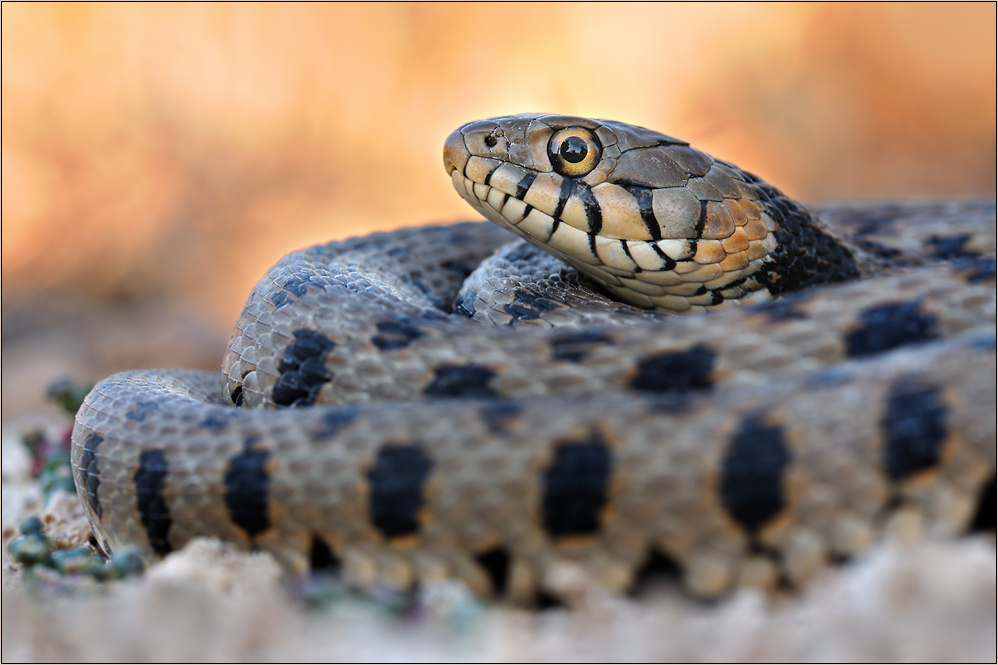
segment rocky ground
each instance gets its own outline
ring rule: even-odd
[[[852,564],[833,570],[795,594],[771,599],[747,592],[711,605],[692,600],[676,588],[660,588],[636,600],[610,597],[588,587],[583,577],[569,581],[568,607],[538,611],[482,604],[457,585],[441,585],[423,590],[416,599],[393,596],[358,597],[328,582],[305,589],[288,587],[267,555],[240,553],[214,541],[197,541],[139,575],[112,582],[35,567],[30,573],[7,551],[25,515],[39,515],[49,540],[62,549],[87,544],[90,534],[76,496],[55,488],[45,500],[41,485],[58,486],[49,478],[34,478],[37,468],[22,441],[22,432],[35,430],[52,441],[63,435],[69,418],[49,413],[3,424],[2,661],[721,661],[995,662],[996,656],[996,549],[993,535],[953,542],[885,543]]]

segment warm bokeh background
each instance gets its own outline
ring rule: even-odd
[[[995,4],[709,4],[244,5],[4,4],[2,8],[2,178],[3,413],[6,417],[40,400],[41,385],[60,373],[90,380],[114,369],[149,364],[217,365],[229,327],[252,283],[280,254],[303,245],[373,230],[469,216],[441,169],[441,142],[452,129],[470,119],[533,110],[612,118],[654,127],[756,172],[793,195],[808,201],[851,198],[994,196],[996,172],[996,13]]]

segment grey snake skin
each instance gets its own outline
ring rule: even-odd
[[[532,113],[469,123],[446,139],[443,162],[459,194],[491,221],[406,229],[309,247],[282,258],[253,288],[233,334],[221,371],[141,370],[114,375],[96,385],[77,414],[72,451],[74,477],[98,544],[106,552],[133,546],[149,562],[203,535],[271,553],[292,576],[329,568],[363,588],[458,578],[475,593],[525,602],[554,587],[558,569],[576,568],[607,589],[626,592],[654,573],[677,575],[693,595],[711,598],[745,586],[767,589],[799,585],[828,565],[861,553],[888,533],[911,532],[946,536],[995,527],[995,202],[828,205],[813,214],[756,177],[665,135],[620,123]]]

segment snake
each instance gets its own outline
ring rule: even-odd
[[[600,588],[623,594],[664,575],[696,598],[715,598],[741,589],[790,590],[895,534],[948,537],[996,527],[995,201],[829,204],[812,211],[752,174],[667,135],[621,122],[532,113],[469,122],[446,138],[442,162],[458,194],[487,220],[399,229],[322,244],[287,254],[253,287],[228,344],[221,370],[147,369],[119,373],[96,384],[76,414],[72,437],[72,472],[97,545],[106,554],[128,547],[150,563],[202,536],[272,555],[291,578],[329,570],[359,588],[406,588],[457,579],[476,595],[520,602],[557,592],[565,571],[577,571]]]

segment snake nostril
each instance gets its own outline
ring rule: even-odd
[[[484,138],[484,142],[488,148],[492,148],[498,143],[498,139],[494,135],[490,134]]]
[[[460,131],[455,131],[450,134],[445,142],[443,153],[443,161],[445,170],[449,174],[457,170],[462,172],[470,156],[470,154],[465,144],[464,138]]]

